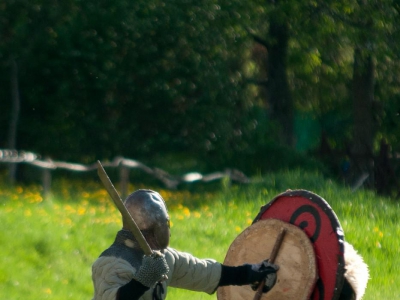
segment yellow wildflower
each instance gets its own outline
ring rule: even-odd
[[[190,217],[191,214],[189,209],[186,207],[183,209],[183,212],[186,217]]]
[[[78,211],[78,215],[84,215],[86,211],[86,208],[82,207],[79,207],[77,213]]]

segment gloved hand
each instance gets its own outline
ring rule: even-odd
[[[265,279],[265,283],[262,291],[265,293],[271,290],[275,284],[277,279],[276,271],[279,270],[279,266],[271,263],[267,260],[266,260],[259,264],[255,264],[251,265],[251,269],[250,269],[248,274],[252,289],[256,292],[261,281]]]
[[[270,263],[266,260],[259,264],[246,264],[239,266],[231,266],[221,265],[221,277],[218,286],[237,285],[248,285],[250,284],[253,288],[257,289],[260,282],[265,279],[265,287],[263,288],[263,292],[269,291],[274,285],[276,281],[276,273],[279,268],[277,265]]]
[[[134,275],[134,279],[148,287],[152,287],[158,281],[167,279],[167,275],[169,268],[167,263],[163,254],[155,250],[152,255],[148,256],[146,255],[143,257],[142,264],[138,271]]]

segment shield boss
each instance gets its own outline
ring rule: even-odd
[[[272,290],[267,293],[262,295],[261,300],[291,300],[309,300],[317,279],[317,273],[316,260],[312,244],[305,232],[296,226],[290,224],[276,219],[265,219],[258,221],[243,231],[232,243],[227,253],[224,263],[225,265],[234,266],[240,265],[246,263],[259,263],[268,258],[271,253],[278,235],[283,227],[287,230],[274,263],[280,267],[277,273],[277,281]],[[217,292],[217,298],[220,300],[250,300],[254,298],[255,292],[247,285],[245,286],[230,286],[220,287]]]

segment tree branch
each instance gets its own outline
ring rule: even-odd
[[[330,8],[329,6],[322,3],[321,4],[321,10],[322,10],[326,11],[328,15],[329,15],[333,18],[342,22],[353,27],[361,29],[365,29],[366,26],[371,25],[367,22],[359,21],[355,21],[351,19],[344,16]]]
[[[263,46],[267,49],[268,49],[270,45],[269,44],[266,40],[261,38],[261,37],[257,35],[249,28],[246,29],[246,30],[251,37],[252,37],[254,41]]]

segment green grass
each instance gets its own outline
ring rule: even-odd
[[[91,265],[97,257],[113,240],[115,233],[121,226],[119,214],[98,182],[76,182],[56,181],[53,186],[53,194],[51,199],[43,200],[40,195],[40,188],[36,186],[10,188],[4,185],[0,186],[0,219],[2,227],[0,234],[0,299],[72,299],[76,300],[91,299],[93,291],[91,279]],[[320,174],[293,171],[266,175],[262,182],[246,186],[229,186],[226,182],[222,182],[219,189],[212,192],[200,191],[196,192],[159,190],[168,203],[172,221],[171,246],[180,250],[192,253],[200,258],[214,258],[219,261],[223,261],[229,245],[239,233],[248,226],[257,214],[261,206],[267,203],[278,194],[288,189],[307,189],[318,194],[328,201],[336,213],[344,229],[346,240],[353,244],[369,265],[371,276],[364,299],[400,299],[400,289],[397,284],[400,280],[399,270],[400,262],[398,255],[400,249],[399,204],[389,199],[381,198],[370,192],[362,191],[354,193],[328,180],[323,179]],[[216,299],[215,295],[185,291],[170,288],[168,299],[180,300],[193,299]],[[141,188],[132,185],[131,189]]]

